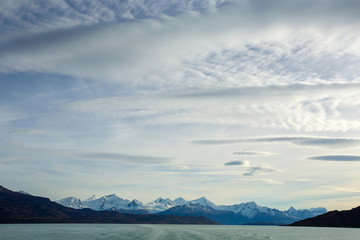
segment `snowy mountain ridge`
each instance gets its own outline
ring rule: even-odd
[[[189,207],[194,205],[207,208],[211,208],[215,210],[232,212],[235,214],[244,216],[250,219],[252,219],[259,214],[270,216],[286,215],[296,219],[303,219],[308,217],[312,217],[328,212],[325,208],[298,209],[298,210],[292,207],[285,211],[281,211],[277,209],[257,205],[255,202],[249,202],[231,205],[217,205],[209,200],[205,197],[203,197],[193,200],[188,201],[180,197],[174,200],[167,198],[162,198],[160,197],[153,201],[145,204],[136,199],[130,200],[121,198],[113,194],[97,198],[94,195],[90,198],[83,201],[74,197],[70,197],[59,200],[58,203],[65,206],[78,209],[83,208],[88,208],[99,211],[104,210],[109,210],[123,212],[140,214],[149,213],[159,213],[177,206],[182,206]]]

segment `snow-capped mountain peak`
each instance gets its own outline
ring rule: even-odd
[[[114,194],[110,194],[112,195],[107,195],[97,199],[83,201],[83,204],[89,208],[93,209],[94,210],[105,210],[114,208],[115,209],[119,209],[126,208],[130,201],[126,199],[123,199],[119,197]]]
[[[318,208],[304,209],[300,209],[298,210],[292,207],[291,207],[286,211],[283,212],[290,216],[291,216],[298,219],[303,219],[317,216],[318,215],[323,214],[327,212],[327,209],[325,208],[320,207]]]
[[[129,208],[140,208],[144,206],[143,203],[135,199],[134,199],[126,206]]]
[[[258,213],[265,213],[268,215],[275,215],[279,213],[279,210],[273,209],[267,207],[263,207],[256,204],[256,202],[252,201],[253,202],[249,202],[238,204],[228,206],[224,205],[218,206],[217,209],[222,210],[232,211],[237,214],[240,214],[247,217],[251,219],[255,217]]]
[[[58,203],[64,206],[76,209],[81,209],[86,207],[82,204],[81,200],[75,197],[68,197],[57,201],[57,203]]]
[[[90,201],[98,199],[96,196],[97,195],[92,195],[91,197],[83,201]]]
[[[258,204],[257,206],[256,202],[253,201],[245,203],[245,206],[249,208],[258,208]]]
[[[176,205],[175,202],[168,198],[165,199],[160,197],[159,198],[153,201],[153,203],[157,204],[168,205],[174,206]]]
[[[189,202],[187,201],[183,198],[181,197],[179,197],[175,199],[174,202],[176,205],[183,205]]]
[[[217,207],[214,203],[210,201],[205,197],[203,197],[190,201],[190,203],[195,204],[199,204],[203,206],[208,206],[213,208],[216,209]]]
[[[292,205],[286,212],[291,215],[297,211]]]
[[[160,203],[164,201],[165,200],[161,197],[158,198],[152,202],[156,203]]]

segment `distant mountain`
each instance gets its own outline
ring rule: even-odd
[[[214,203],[210,201],[205,197],[201,197],[201,198],[194,200],[190,201],[190,203],[194,204],[198,204],[204,206],[206,206],[216,209],[217,207]]]
[[[207,205],[195,204],[191,202],[183,205],[176,206],[158,214],[161,215],[167,215],[190,216],[202,216],[220,223],[221,224],[231,225],[254,224],[280,225],[287,224],[294,222],[293,218],[278,210],[272,210],[272,213],[261,212],[256,208],[252,209],[251,214],[247,215],[242,214],[240,211],[236,213],[231,210],[223,210],[215,209]]]
[[[180,197],[178,199],[177,197],[174,201],[176,205],[182,205],[187,203],[188,201],[187,202],[184,198]]]
[[[257,214],[261,213],[265,213],[269,215],[274,215],[278,214],[279,210],[275,209],[271,209],[267,207],[263,207],[258,205],[254,202],[246,202],[248,203],[244,203],[233,205],[227,206],[222,205],[217,208],[224,210],[229,210],[235,212],[236,214],[240,214],[249,218],[250,219],[254,218]]]
[[[114,211],[96,211],[89,209],[75,209],[66,207],[51,201],[47,198],[39,197],[12,191],[0,186],[0,223],[132,223],[143,224],[147,223],[156,224],[216,224],[216,222],[209,220],[204,217],[164,216],[151,214],[145,215],[122,214]]]
[[[145,204],[135,199],[131,201],[117,197],[114,193],[100,198],[93,197],[82,202],[82,208],[90,208],[97,211],[106,210],[116,211],[121,213],[142,214],[148,214],[150,213],[162,215],[167,215],[171,214],[181,216],[204,216],[209,218],[222,224],[262,224],[279,225],[289,224],[294,222],[300,220],[316,216],[327,212],[326,208],[317,208],[296,210],[292,207],[285,211],[280,210],[257,205],[255,202],[250,202],[231,205],[217,205],[204,197],[199,198],[194,200],[188,201],[180,197],[174,200],[160,197],[153,201]],[[57,202],[66,206],[76,208],[81,205],[76,205],[77,201],[76,198],[73,203],[66,198]]]
[[[343,227],[360,228],[360,206],[350,210],[340,211],[332,211],[325,214],[321,215],[311,218],[295,222],[289,226],[302,226],[325,227]]]
[[[187,204],[176,206],[158,214],[159,215],[166,215],[189,216],[203,216],[207,218],[217,222],[224,225],[238,225],[242,224],[248,220],[246,217],[241,216],[237,216],[234,212],[230,211],[221,210],[217,210],[209,206],[200,205],[199,203],[187,203]]]
[[[67,197],[69,198],[65,198],[57,202],[58,203],[64,206],[68,206],[68,207],[76,209],[81,209],[86,207],[82,204],[82,203],[80,199],[73,197]]]
[[[290,216],[294,217],[294,219],[302,219],[311,218],[325,213],[328,211],[324,208],[318,208],[304,209],[296,210],[295,208],[291,207],[286,211],[284,212]]]
[[[98,199],[96,196],[97,195],[91,195],[93,196],[85,200],[86,201],[90,201]]]
[[[83,206],[94,210],[99,211],[111,209],[118,209],[127,208],[127,206],[130,202],[129,200],[120,198],[114,194],[110,194],[112,195],[107,195],[100,198],[93,198],[93,197],[87,200],[83,201]],[[61,201],[63,201],[63,199],[59,201],[56,201],[61,204]],[[64,205],[70,207],[72,206],[66,205]]]
[[[158,199],[154,200],[155,201],[149,203],[144,206],[147,210],[153,213],[155,213],[159,212],[164,211],[172,207],[176,206],[176,203],[170,199],[168,198],[165,199],[160,197]]]

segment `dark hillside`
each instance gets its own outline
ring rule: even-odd
[[[301,221],[297,221],[289,226],[303,226],[326,227],[343,227],[356,228],[360,228],[360,207],[357,207],[350,210],[340,211],[332,211],[322,215],[320,215],[316,217],[307,219]]]

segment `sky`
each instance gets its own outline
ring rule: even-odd
[[[194,199],[205,196],[216,204],[232,204],[254,201],[261,205],[280,209],[322,207],[333,209],[350,209],[360,204],[360,2],[356,0],[300,0],[296,1],[278,0],[129,0],[125,1],[85,0],[0,0],[0,184],[12,190],[22,190],[55,200],[71,196],[85,199],[94,194],[98,196],[115,193],[119,197],[149,202],[159,197]]]

